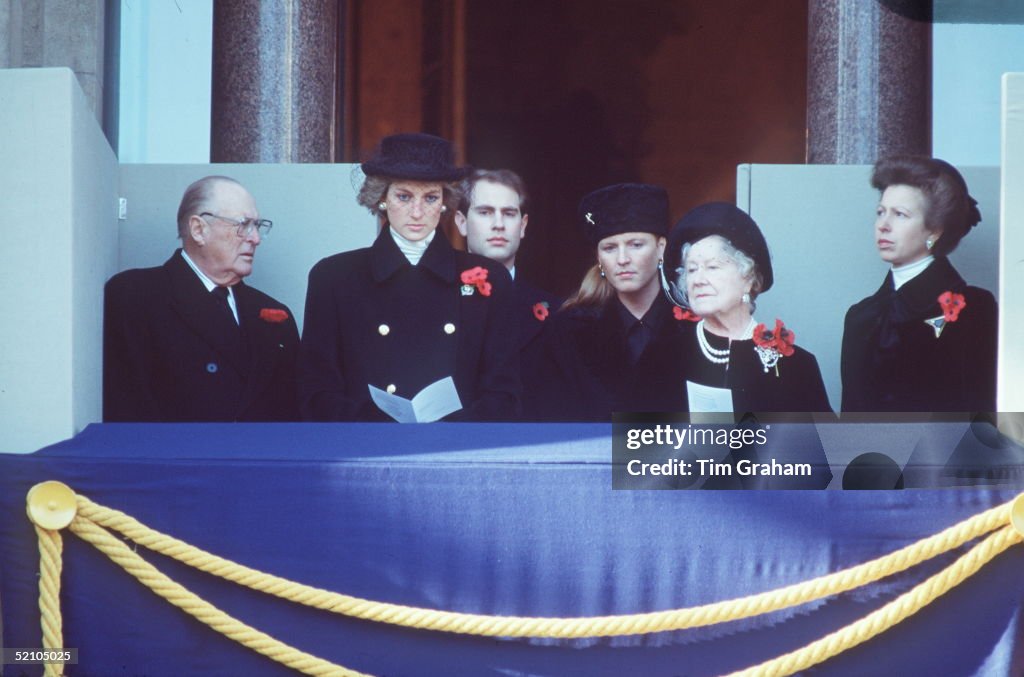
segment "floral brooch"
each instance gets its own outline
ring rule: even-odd
[[[942,332],[946,325],[957,321],[960,313],[967,305],[964,296],[961,294],[950,291],[946,291],[938,296],[937,300],[944,315],[926,319],[923,321],[934,330],[936,340],[940,337]]]
[[[678,306],[673,306],[673,317],[678,321],[686,320],[687,321],[696,322],[700,320],[700,317],[688,309],[684,309]]]
[[[487,269],[480,266],[476,266],[462,272],[460,277],[462,284],[460,293],[464,296],[470,296],[476,291],[485,296],[490,296],[492,288],[492,284],[487,281],[488,273]]]
[[[546,320],[550,313],[549,308],[549,302],[539,302],[533,305],[532,310],[533,314],[537,320],[542,322]]]
[[[265,322],[274,323],[281,323],[286,321],[289,317],[288,312],[282,309],[268,308],[262,308],[259,313],[259,318]]]
[[[756,350],[766,373],[771,368],[775,369],[776,376],[779,375],[777,366],[779,359],[783,356],[791,356],[794,352],[795,334],[784,326],[782,320],[776,319],[774,330],[768,330],[763,323],[756,326],[753,333],[753,339]]]

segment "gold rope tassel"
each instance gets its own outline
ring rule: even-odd
[[[97,505],[78,495],[78,515],[117,531],[138,544],[211,574],[253,589],[304,605],[357,618],[412,628],[494,637],[586,638],[643,634],[694,628],[751,617],[787,608],[854,589],[902,571],[950,550],[1008,523],[1011,502],[990,509],[932,536],[872,561],[835,573],[759,594],[701,606],[649,613],[583,618],[539,618],[466,614],[377,602],[332,592],[294,582],[244,566],[212,554],[149,528],[121,512]]]
[[[39,603],[41,615],[42,637],[42,648],[48,651],[64,649],[62,631],[62,618],[59,601],[62,566],[62,537],[59,531],[45,529],[35,524],[40,555]],[[61,677],[63,673],[63,665],[48,663],[44,665],[44,677]]]

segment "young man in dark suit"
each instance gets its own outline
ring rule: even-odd
[[[295,363],[299,340],[295,321],[287,307],[242,281],[252,272],[256,250],[273,223],[260,218],[252,195],[237,181],[224,176],[207,176],[188,186],[178,209],[178,233],[183,245],[160,267],[124,271],[109,279],[105,291],[104,344],[104,421],[277,421],[298,419],[295,398]]]
[[[527,204],[528,198],[525,183],[517,174],[507,169],[489,170],[476,169],[463,181],[461,205],[455,216],[455,222],[461,234],[467,238],[467,251],[487,257],[504,265],[513,277],[515,293],[515,310],[519,331],[519,349],[524,356],[535,345],[549,315],[558,309],[560,301],[557,297],[532,285],[517,274],[515,262],[517,254],[528,224]]]

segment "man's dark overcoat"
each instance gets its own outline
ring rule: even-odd
[[[417,265],[412,266],[385,228],[371,247],[338,254],[319,261],[309,273],[299,373],[300,410],[306,421],[391,421],[371,400],[368,385],[411,399],[425,387],[447,376],[452,376],[464,408],[444,420],[511,420],[519,416],[521,389],[511,279],[504,267],[486,258],[454,250],[441,232],[435,236]],[[461,281],[463,272],[480,267],[487,271],[490,295]]]
[[[104,421],[175,422],[222,421],[296,421],[297,409],[294,395],[298,334],[294,319],[286,306],[241,281],[233,287],[240,322],[236,325],[219,300],[209,291],[177,250],[163,266],[123,271],[110,279],[105,287],[104,344]]]
[[[891,272],[876,293],[852,306],[845,317],[841,364],[843,388],[842,412],[990,412],[995,410],[998,311],[994,296],[986,290],[968,285],[945,257],[938,257],[925,270],[895,291]],[[954,322],[945,323],[939,336],[925,321],[944,316],[938,297],[948,291],[964,296],[965,305]]]

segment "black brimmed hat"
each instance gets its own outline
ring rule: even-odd
[[[578,207],[578,219],[588,240],[596,246],[603,238],[629,232],[645,232],[661,237],[666,235],[669,218],[669,205],[667,192],[661,187],[647,184],[627,183],[608,186],[592,192],[583,197]]]
[[[755,263],[763,279],[762,292],[767,290],[773,285],[773,274],[768,246],[761,231],[755,222],[749,215],[730,203],[714,202],[701,205],[693,209],[685,215],[673,226],[669,235],[666,256],[666,269],[674,271],[681,265],[680,257],[683,244],[693,244],[706,237],[713,235],[718,235],[729,241],[733,246],[751,258]]]
[[[361,165],[362,172],[369,176],[384,176],[397,179],[428,181],[454,181],[463,178],[470,170],[466,167],[456,167],[454,160],[454,150],[452,144],[443,138],[421,133],[404,133],[384,137],[376,148],[372,157]]]

